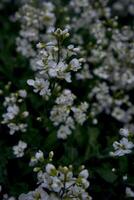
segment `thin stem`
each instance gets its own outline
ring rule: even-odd
[[[61,196],[61,200],[63,200],[63,198],[65,191],[66,178],[66,174],[65,173],[64,180],[63,188]]]
[[[60,60],[61,47],[60,43],[60,39],[58,38],[57,40],[58,50],[57,63],[58,64]]]

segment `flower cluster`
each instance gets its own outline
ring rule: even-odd
[[[129,0],[123,1],[124,0],[119,0],[115,2],[114,2],[112,6],[113,13],[114,11],[117,15],[122,16],[124,16],[125,14],[125,16],[129,14],[130,15],[134,16],[134,4],[133,0]]]
[[[28,85],[35,87],[34,88],[34,90],[33,90],[36,94],[38,91],[40,95],[44,97],[46,98],[44,99],[49,99],[47,98],[51,95],[50,88],[49,90],[50,82],[49,84],[48,80],[44,80],[43,78],[37,78],[36,76],[35,80],[31,79],[30,79],[27,81]]]
[[[113,156],[124,156],[125,154],[129,154],[131,153],[133,148],[134,148],[134,145],[132,141],[131,142],[129,138],[133,137],[132,136],[132,134],[127,130],[129,129],[120,129],[120,132],[119,132],[122,137],[123,135],[123,137],[119,142],[117,141],[114,142],[113,145],[115,151],[114,152],[110,152],[110,155]]]
[[[1,116],[3,117],[2,124],[6,124],[10,130],[9,132],[11,136],[12,135],[16,132],[18,131],[22,132],[26,132],[27,128],[27,123],[25,123],[25,118],[27,118],[29,114],[30,113],[26,110],[24,100],[27,96],[27,94],[26,90],[19,90],[19,91],[15,93],[11,93],[10,96],[5,97],[4,103],[3,104],[6,109],[6,112]]]
[[[50,27],[54,27],[53,26],[55,22],[55,16],[53,12],[54,8],[54,5],[50,2],[45,2],[41,3],[41,1],[38,1],[38,8],[35,2],[33,1],[28,1],[20,8],[19,13],[18,11],[15,18],[21,22],[21,29],[19,35],[19,37],[17,37],[17,51],[23,53],[21,54],[27,57],[32,57],[36,55],[36,52],[34,46],[38,41],[44,37],[41,33],[43,29],[46,29],[46,35],[48,31],[49,32]]]
[[[53,156],[53,152],[49,152],[49,159],[48,159],[44,169],[44,164],[46,160],[43,155],[43,152],[39,150],[39,151],[35,153],[35,156],[31,158],[31,160],[30,165],[35,166],[33,170],[38,172],[37,176],[38,178],[38,188],[34,191],[30,192],[27,194],[21,194],[19,198],[19,200],[26,200],[30,199],[32,200],[35,198],[40,198],[41,200],[50,199],[60,200],[61,199],[80,199],[84,200],[89,199],[91,200],[91,198],[86,191],[86,190],[89,186],[89,181],[87,180],[89,175],[87,169],[83,166],[80,167],[79,172],[77,177],[75,177],[73,173],[73,168],[71,164],[69,167],[64,166],[64,167],[60,166],[57,168],[51,163]],[[43,167],[38,167],[38,165],[43,166]]]
[[[89,89],[89,101],[93,102],[91,108],[91,115],[94,117],[103,112],[110,115],[115,118],[115,119],[128,125],[130,124],[133,117],[133,105],[127,94],[127,92],[133,89],[133,59],[132,57],[134,49],[133,46],[133,27],[124,25],[126,26],[119,27],[118,17],[112,17],[113,12],[112,7],[109,7],[109,1],[85,1],[87,0],[79,1],[71,0],[68,7],[67,11],[66,11],[69,17],[69,21],[70,29],[74,31],[74,33],[71,38],[73,42],[79,44],[84,54],[84,58],[86,63],[88,63],[88,69],[84,74],[80,75],[80,72],[76,77],[80,78],[84,75],[83,82],[88,78],[96,83]],[[85,39],[82,34],[78,34],[82,28],[89,37],[85,44]],[[126,1],[125,5],[130,5],[130,1]],[[73,17],[70,17],[70,13],[73,9]],[[127,106],[127,110],[123,108]],[[86,45],[86,51],[84,50]],[[87,73],[89,69],[90,73]],[[101,94],[98,93],[100,90]]]
[[[70,71],[74,72],[78,71],[81,67],[81,63],[83,59],[78,57],[78,52],[81,50],[77,47],[75,47],[71,44],[64,48],[63,45],[64,40],[69,37],[68,29],[62,30],[58,28],[54,31],[52,30],[50,34],[51,38],[51,42],[45,43],[41,43],[37,44],[38,50],[37,54],[35,58],[31,60],[31,65],[35,72],[36,71],[42,77],[49,80],[53,79],[66,80],[67,82],[71,82],[71,76]]]
[[[55,126],[59,126],[58,132],[57,133],[57,137],[59,138],[66,139],[68,135],[70,135],[71,134],[73,129],[75,129],[75,122],[81,125],[84,123],[87,118],[87,113],[88,105],[86,102],[82,103],[78,106],[77,107],[74,105],[74,101],[76,97],[75,95],[71,93],[71,91],[66,89],[66,90],[63,91],[59,97],[58,96],[55,102],[56,104],[52,109],[50,113],[50,118],[54,125]],[[72,118],[71,114],[72,112],[73,116]]]
[[[82,67],[82,63],[83,59],[81,58],[78,59],[78,53],[80,49],[75,47],[72,45],[67,45],[66,49],[62,46],[63,42],[69,35],[68,30],[66,29],[62,31],[61,29],[56,29],[56,31],[52,32],[53,42],[45,44],[44,43],[40,43],[37,45],[39,50],[33,66],[32,67],[36,73],[35,75],[35,79],[30,79],[26,82],[35,89],[33,90],[36,94],[38,91],[40,95],[47,100],[52,96],[57,96],[55,101],[56,105],[53,106],[50,112],[50,118],[55,126],[60,126],[57,133],[58,138],[66,139],[68,135],[70,135],[75,127],[74,120],[75,119],[78,124],[83,124],[87,118],[86,113],[89,105],[85,102],[78,106],[74,106],[74,100],[76,97],[69,89],[65,89],[62,91],[62,87],[59,81],[65,80],[67,82],[71,82],[71,72],[76,72]],[[71,112],[74,112],[74,119],[71,116]],[[33,58],[32,63],[33,65]]]

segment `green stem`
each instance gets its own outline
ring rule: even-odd
[[[58,64],[60,60],[60,56],[61,48],[59,37],[57,40],[58,50],[57,63]]]

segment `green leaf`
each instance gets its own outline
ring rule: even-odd
[[[101,175],[101,179],[102,178],[109,183],[111,183],[115,182],[116,178],[117,180],[117,175],[112,172],[112,167],[108,164],[104,164],[100,167],[99,167],[95,170],[99,175],[100,177]]]

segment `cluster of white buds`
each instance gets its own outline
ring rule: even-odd
[[[120,129],[120,132],[119,132],[122,137],[123,135],[123,138],[119,141],[120,142],[116,141],[113,143],[113,147],[115,151],[114,152],[110,152],[110,155],[114,157],[119,156],[124,156],[125,154],[129,154],[131,153],[133,148],[134,148],[134,144],[133,143],[130,139],[131,139],[133,135],[127,130],[129,129]]]
[[[42,151],[38,151],[31,159],[30,165],[35,166],[33,171],[37,171],[38,183],[39,187],[34,191],[30,192],[27,194],[21,194],[19,198],[19,200],[34,200],[34,198],[38,198],[42,200],[52,200],[69,199],[76,200],[74,199],[83,200],[90,200],[92,199],[86,191],[86,190],[89,186],[89,181],[87,180],[89,176],[88,170],[83,166],[79,167],[79,172],[77,178],[73,173],[73,168],[71,164],[69,167],[65,166],[60,166],[57,168],[51,163],[53,156],[53,152],[49,152],[49,158],[47,159],[44,158]],[[45,169],[44,167],[45,164]]]
[[[32,156],[30,162],[30,166],[34,166],[40,162],[43,162],[44,160],[44,155],[42,151],[40,149],[38,152],[37,151],[33,157]]]
[[[66,48],[63,47],[63,42],[69,35],[68,30],[66,29],[62,31],[62,30],[58,28],[49,35],[52,35],[53,39],[51,37],[51,42],[46,43],[41,43],[37,44],[38,50],[37,56],[33,59],[31,63],[32,67],[39,75],[39,76],[44,77],[49,81],[53,79],[66,80],[67,82],[71,82],[71,72],[77,72],[81,67],[81,63],[83,59],[78,57],[79,48],[76,48],[72,45],[70,45]]]
[[[17,131],[26,132],[27,126],[28,125],[24,122],[25,120],[25,118],[27,118],[29,114],[27,110],[24,110],[24,105],[22,105],[24,101],[24,100],[27,96],[27,94],[26,90],[20,90],[15,93],[11,93],[10,96],[5,97],[4,103],[3,104],[5,108],[6,106],[6,112],[2,115],[3,119],[2,124],[6,124],[10,130],[9,132],[11,136],[12,135]]]

